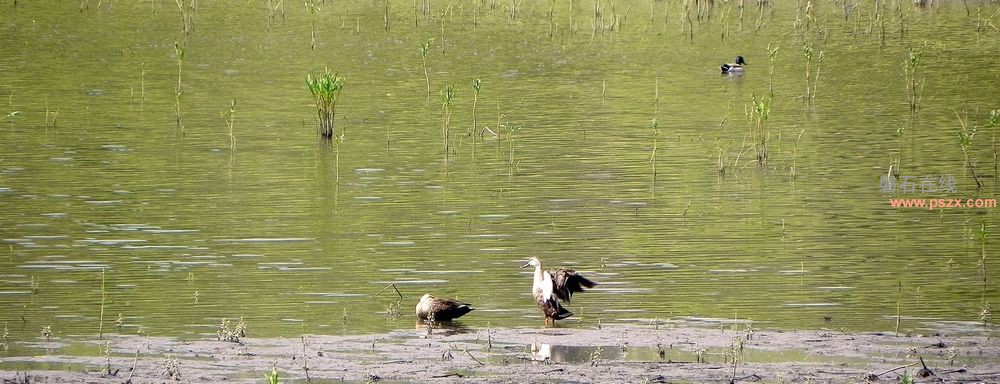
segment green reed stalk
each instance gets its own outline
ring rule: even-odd
[[[896,313],[895,332],[896,337],[899,335],[899,331],[901,319],[901,309],[902,293],[902,289],[901,280],[898,283],[898,292],[896,304]]]
[[[235,122],[236,104],[236,100],[232,99],[230,109],[226,113],[228,130],[228,134],[230,138],[230,142],[231,152],[236,152],[236,140],[234,134]]]
[[[103,338],[103,322],[105,309],[106,295],[105,275],[105,271],[102,267],[101,280],[101,299],[99,321],[99,339]]]
[[[553,37],[555,28],[554,17],[555,0],[549,0],[549,9],[547,13],[549,25],[548,36],[550,39]]]
[[[918,108],[920,99],[920,91],[922,88],[923,79],[918,79],[917,75],[923,51],[922,48],[915,48],[909,45],[908,50],[908,57],[904,64],[904,75],[908,81],[907,96],[909,102],[911,114],[916,112]]]
[[[427,56],[429,52],[430,48],[431,41],[429,40],[425,43],[421,42],[419,51],[421,56],[423,71],[425,76],[426,88],[426,98],[429,99],[430,91],[430,86],[428,70],[427,65]]]
[[[763,97],[758,100],[755,94],[752,94],[752,108],[746,111],[746,115],[750,129],[750,135],[753,140],[753,145],[755,150],[757,161],[760,166],[766,166],[768,155],[767,143],[769,136],[769,132],[767,126],[767,121],[769,117],[769,113],[772,100],[771,97]]]
[[[507,117],[501,113],[501,101],[498,97],[497,102],[497,121],[495,127],[496,131],[495,134],[497,138],[496,154],[499,158],[501,147],[502,132],[501,129],[501,122],[502,118]]]
[[[570,0],[569,3],[569,25],[570,33],[574,33],[575,31],[574,14],[574,0]]]
[[[987,223],[985,217],[980,220],[980,228],[977,232],[977,237],[981,245],[981,255],[980,266],[982,273],[982,278],[984,285],[987,281],[987,251],[986,246],[988,238]]]
[[[965,163],[969,170],[977,185],[977,189],[981,189],[982,185],[980,177],[976,172],[976,168],[972,160],[973,139],[979,128],[975,126],[969,128],[964,118],[955,111],[955,114],[961,124],[961,128],[958,133],[960,146],[963,152],[965,159]]]
[[[606,101],[606,94],[607,86],[607,82],[608,81],[604,80],[602,82],[602,105],[604,105]]]
[[[175,90],[175,108],[176,126],[180,131],[183,136],[184,133],[184,127],[181,120],[181,109],[182,87],[182,74],[184,54],[185,52],[184,47],[179,43],[175,41],[174,46],[178,70],[177,75],[177,84]]]
[[[446,43],[445,34],[448,9],[447,7],[441,14],[439,19],[441,50],[443,56],[446,52]]]
[[[804,43],[802,49],[803,47],[803,54],[806,62],[805,67],[805,74],[806,86],[805,97],[804,97],[807,102],[813,98],[811,96],[810,83],[811,78],[810,73],[810,69],[812,64],[812,60],[814,55],[814,48],[812,44]]]
[[[473,122],[472,124],[472,128],[470,132],[472,139],[473,155],[473,159],[475,159],[476,151],[476,131],[478,126],[477,117],[477,113],[478,97],[481,90],[481,86],[482,80],[479,78],[473,79],[474,100],[473,98],[472,118]]]
[[[455,94],[455,89],[453,85],[449,84],[441,91],[443,122],[443,144],[446,160],[448,156],[450,148],[450,122],[452,117]]]
[[[145,93],[145,86],[144,82],[145,70],[145,66],[144,62],[140,64],[140,109],[144,109]]]
[[[659,127],[657,119],[653,118],[650,123],[653,135],[653,146],[650,157],[649,161],[651,162],[651,193],[655,195],[655,187],[657,175],[656,164],[656,154],[658,147],[658,139],[660,135]]]
[[[658,85],[658,75],[654,80],[654,115],[658,115],[659,88]],[[654,121],[655,123],[655,118]]]
[[[389,5],[389,0],[384,0],[384,31],[389,33],[390,29]]]
[[[818,84],[822,62],[824,57],[824,51],[820,51],[816,61],[815,74],[813,81],[813,85],[812,90],[811,97],[814,101],[817,93]]]
[[[507,136],[508,148],[508,178],[512,179],[515,167],[515,146],[516,138],[515,133],[523,127],[522,125],[509,125]]]
[[[315,50],[316,47],[317,33],[316,27],[317,15],[320,9],[316,3],[316,0],[305,0],[305,4],[308,9],[311,16],[310,23],[311,21],[311,50]]]
[[[1000,175],[1000,157],[997,156],[1000,154],[1000,147],[998,147],[997,132],[999,126],[1000,128],[1000,110],[996,109],[990,111],[988,126],[991,128],[993,134],[992,137],[992,146],[994,161],[994,168],[995,170],[994,175]],[[1000,184],[1000,177],[994,177],[994,186]]]
[[[769,94],[772,99],[774,94],[773,89],[773,77],[774,69],[776,61],[777,54],[781,46],[775,46],[773,49],[769,43],[767,49],[769,57],[769,88]]]
[[[740,13],[739,31],[742,32],[744,27],[744,18],[745,4],[745,0],[739,0],[739,2],[737,5],[738,8]]]

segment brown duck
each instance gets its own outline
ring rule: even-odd
[[[416,306],[416,315],[420,320],[445,321],[450,321],[464,315],[473,310],[470,305],[456,300],[441,298],[437,298],[429,294],[424,294]]]
[[[572,269],[558,269],[551,271],[544,271],[539,260],[533,256],[522,268],[534,266],[532,293],[535,300],[545,317],[545,326],[551,326],[555,324],[555,320],[561,320],[569,317],[574,314],[562,307],[560,300],[569,303],[574,292],[581,292],[586,288],[593,288],[596,283],[578,274]]]

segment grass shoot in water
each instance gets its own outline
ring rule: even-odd
[[[426,96],[429,100],[430,91],[430,87],[429,76],[427,66],[427,56],[429,52],[430,48],[431,40],[429,40],[425,43],[421,41],[419,51],[421,56],[423,71],[425,76],[426,88]]]
[[[450,149],[450,122],[452,118],[455,94],[455,89],[453,85],[449,84],[441,91],[442,110],[443,116],[443,140],[445,155],[446,160]]]
[[[184,128],[181,119],[181,108],[182,86],[182,76],[183,62],[185,51],[183,46],[175,40],[174,44],[175,56],[177,63],[178,70],[177,75],[177,84],[175,90],[175,106],[176,128],[179,129],[181,134],[184,135]]]
[[[472,127],[469,133],[472,139],[473,155],[473,159],[475,159],[476,149],[476,140],[478,123],[477,118],[477,113],[478,97],[480,93],[481,89],[482,81],[480,78],[474,78],[472,84],[474,93],[472,113],[472,121],[473,119]]]
[[[336,73],[331,72],[327,67],[324,72],[315,76],[312,73],[307,75],[306,83],[314,99],[314,104],[317,109],[318,117],[320,125],[320,133],[322,137],[328,139],[333,138],[335,131],[334,125],[337,105],[344,86],[344,77]]]

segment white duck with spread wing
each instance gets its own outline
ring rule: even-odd
[[[581,292],[586,288],[593,288],[596,283],[580,275],[572,269],[558,269],[551,271],[544,271],[539,260],[533,256],[522,268],[533,266],[535,270],[533,276],[532,294],[537,304],[545,317],[546,326],[554,325],[556,320],[561,320],[572,316],[573,312],[569,311],[562,306],[561,302],[569,303],[574,293]]]

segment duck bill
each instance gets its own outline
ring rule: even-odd
[[[529,263],[531,262],[527,263],[521,266],[523,267],[520,268],[526,268],[530,266],[531,264]]]

